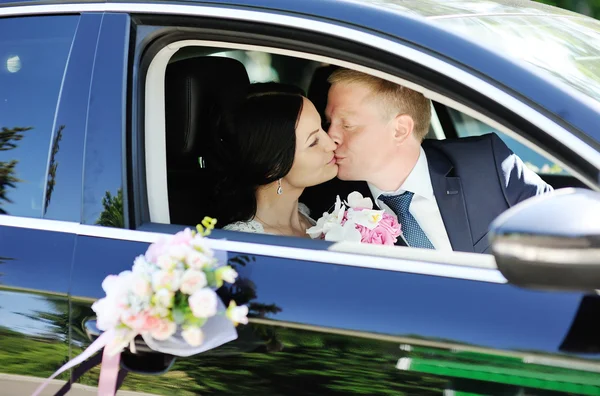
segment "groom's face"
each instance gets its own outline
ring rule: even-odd
[[[329,91],[327,107],[325,113],[330,125],[327,132],[337,146],[335,152],[338,169],[338,177],[342,180],[362,180],[369,181],[375,175],[382,170],[390,157],[391,148],[394,144],[394,130],[391,118],[384,109],[380,99],[373,92],[371,88],[361,83],[334,83]]]

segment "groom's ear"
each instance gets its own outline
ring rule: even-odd
[[[406,114],[397,114],[393,120],[394,124],[394,139],[397,144],[401,144],[409,137],[413,134],[414,126],[414,120],[410,115]]]

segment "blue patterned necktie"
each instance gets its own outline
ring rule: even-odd
[[[414,193],[407,191],[404,193],[399,195],[389,196],[380,196],[379,199],[392,209],[397,214],[403,235],[409,246],[422,248],[435,249],[435,248],[417,221],[409,211],[409,209]]]

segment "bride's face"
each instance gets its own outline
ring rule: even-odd
[[[337,167],[334,152],[336,146],[333,141],[322,128],[320,116],[310,100],[303,98],[303,106],[296,130],[296,147],[294,161],[291,170],[285,177],[286,182],[294,187],[303,188],[316,185],[332,179],[337,175]]]

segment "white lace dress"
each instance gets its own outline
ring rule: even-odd
[[[225,230],[236,231],[254,233],[265,233],[263,225],[259,222],[255,220],[248,221],[240,221],[233,223],[227,225],[222,228]],[[310,217],[310,212],[307,206],[301,203],[298,204],[298,209],[301,215],[302,215],[309,221],[311,225],[316,225],[316,221]]]

